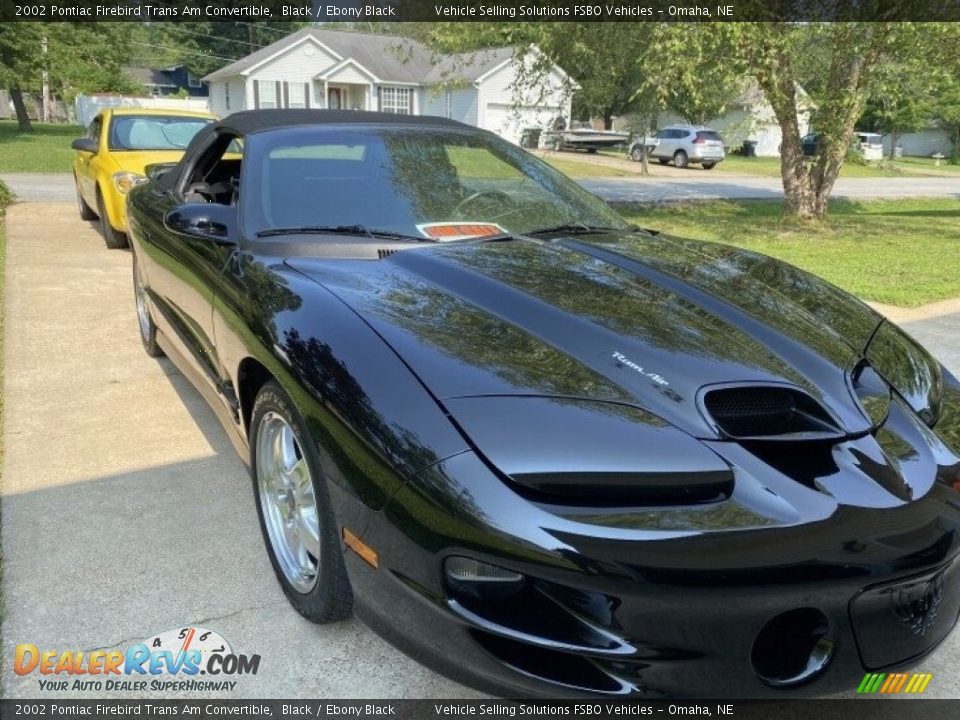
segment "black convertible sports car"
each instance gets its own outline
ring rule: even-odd
[[[200,132],[178,165],[151,167],[148,181],[128,196],[136,304],[143,343],[150,355],[167,354],[205,395],[250,466],[266,548],[283,589],[298,612],[318,623],[343,618],[352,611],[410,655],[459,680],[505,696],[662,696],[763,697],[854,688],[866,672],[913,665],[950,633],[960,609],[960,383],[912,339],[858,300],[792,266],[732,247],[671,238],[629,226],[607,206],[531,155],[483,131],[438,118],[332,111],[239,112]]]

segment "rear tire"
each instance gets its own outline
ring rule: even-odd
[[[716,165],[716,163],[703,163],[702,166],[704,170],[709,170],[713,169]]]
[[[165,354],[156,341],[157,328],[150,313],[148,293],[141,274],[135,253],[132,261],[133,282],[140,337],[145,351],[151,357],[161,357]]]
[[[102,194],[98,188],[97,195],[97,212],[99,216],[101,233],[104,239],[106,246],[111,249],[123,249],[128,247],[128,243],[126,235],[122,232],[115,230],[111,224],[106,209]]]
[[[657,158],[658,162],[662,165],[666,165],[670,162],[668,158]]]
[[[630,154],[630,158],[635,162],[641,162],[643,158],[643,151],[639,146],[635,146],[637,147],[632,148]]]
[[[687,168],[689,161],[686,152],[682,150],[677,150],[673,157],[674,163],[677,168]]]
[[[286,596],[295,609],[308,620],[320,624],[346,619],[351,614],[353,597],[342,554],[339,535],[319,457],[303,420],[289,397],[275,380],[266,383],[258,394],[252,409],[250,450],[253,486],[261,530],[272,566]]]
[[[77,205],[80,218],[84,221],[92,221],[97,219],[97,214],[86,202],[83,198],[80,192],[79,186],[75,176],[76,197]]]

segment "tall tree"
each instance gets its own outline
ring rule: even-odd
[[[43,27],[40,23],[0,23],[0,85],[7,88],[14,106],[20,132],[28,132],[33,130],[24,100],[24,91],[39,85],[40,80]]]
[[[660,64],[664,74],[690,72],[714,56],[720,60],[711,66],[712,71],[734,77],[745,73],[757,80],[782,129],[781,168],[786,213],[795,217],[820,219],[826,216],[828,201],[868,95],[883,85],[883,77],[874,72],[881,61],[907,63],[919,58],[928,63],[933,52],[943,52],[957,32],[947,24],[888,22],[779,23],[719,23],[704,27],[702,32],[691,36],[684,25],[660,25],[659,36],[645,62]],[[814,101],[820,152],[811,164],[802,153],[799,113],[804,98],[798,87],[806,87]]]
[[[914,62],[892,62],[888,60],[880,64],[874,74],[873,87],[866,101],[864,113],[858,124],[861,129],[869,129],[890,137],[889,158],[894,159],[899,138],[904,134],[919,131],[933,120],[934,96],[941,80],[939,72],[929,72],[915,57]]]

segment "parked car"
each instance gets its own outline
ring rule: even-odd
[[[689,164],[699,164],[708,171],[726,158],[722,136],[716,131],[708,128],[688,126],[670,126],[659,130],[652,136],[647,138],[646,152],[648,157],[656,159],[663,165],[672,161],[679,168],[685,167]],[[639,162],[642,158],[643,152],[642,141],[636,141],[629,149],[629,154],[632,159]]]
[[[868,161],[878,161],[883,159],[883,148],[882,137],[880,134],[867,132],[856,132],[855,136],[860,152],[863,158]]]
[[[854,133],[853,147],[865,160],[870,161],[882,160],[883,154],[882,136],[876,133],[862,132]],[[817,133],[809,133],[801,139],[804,156],[816,156],[820,150],[820,141]]]
[[[783,697],[786,692],[824,695],[857,685],[865,670],[913,664],[950,634],[960,608],[960,382],[896,325],[836,287],[778,260],[724,245],[671,238],[629,225],[613,210],[544,162],[490,133],[441,118],[345,111],[267,110],[236,113],[202,130],[178,166],[154,169],[128,196],[134,294],[141,340],[149,355],[166,354],[206,398],[250,467],[260,526],[278,582],[297,612],[318,623],[357,614],[403,650],[447,674],[505,696]],[[243,160],[227,151],[239,139]]]
[[[76,153],[73,165],[78,210],[83,220],[99,220],[102,234],[109,248],[127,247],[126,196],[133,187],[145,180],[145,167],[149,164],[178,161],[195,133],[216,119],[212,114],[203,112],[133,108],[111,108],[100,111],[89,124],[85,136],[73,141],[72,146]]]

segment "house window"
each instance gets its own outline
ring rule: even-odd
[[[259,107],[263,109],[270,109],[278,107],[276,87],[277,83],[270,81],[259,81]]]
[[[305,108],[306,106],[305,85],[302,83],[290,82],[288,88],[287,108]]]
[[[224,85],[224,89],[225,109],[230,110],[231,108],[230,93],[230,83],[226,82]]]
[[[412,96],[411,88],[395,87],[382,87],[381,92],[380,103],[382,112],[412,115],[412,108],[411,104]]]
[[[202,85],[201,81],[194,75],[188,71],[187,76],[187,80],[189,88],[200,88]]]

